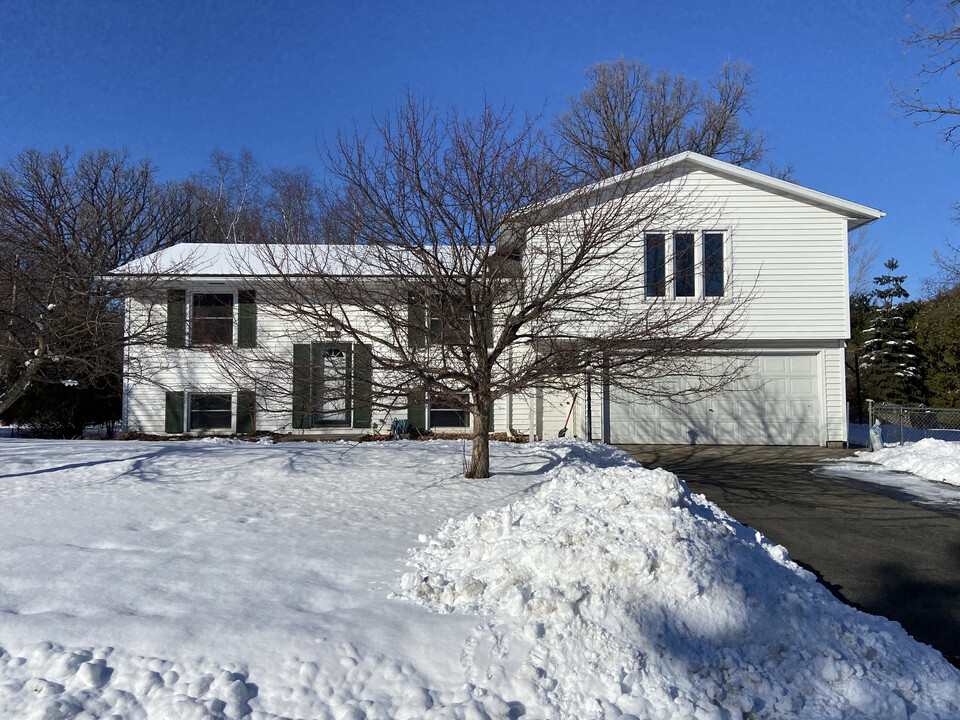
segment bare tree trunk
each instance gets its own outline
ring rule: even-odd
[[[473,427],[472,454],[470,467],[465,475],[469,478],[489,478],[490,472],[489,437],[488,428],[490,403],[478,402],[475,410],[472,414]]]
[[[35,368],[39,363],[35,363],[28,367],[6,391],[0,395],[0,414],[6,412],[24,394],[31,383],[38,374]]]

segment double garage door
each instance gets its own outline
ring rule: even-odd
[[[781,445],[820,445],[822,441],[821,379],[819,356],[815,354],[769,354],[744,356],[745,376],[715,396],[683,403],[666,401],[661,403],[611,390],[609,420],[611,443]]]

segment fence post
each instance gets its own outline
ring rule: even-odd
[[[867,406],[868,410],[868,427],[872,427],[874,423],[874,401],[871,399],[866,399]]]
[[[900,436],[900,446],[904,446],[904,417],[906,412],[904,407],[900,405],[899,410]]]

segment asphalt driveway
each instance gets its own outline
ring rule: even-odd
[[[818,575],[822,582],[839,598],[871,614],[881,615],[900,622],[913,637],[936,648],[960,667],[960,513],[921,508],[870,489],[864,484],[816,474],[811,470],[819,460],[850,455],[854,451],[814,447],[767,447],[625,445],[621,446],[647,468],[664,467],[682,478],[694,492],[703,494],[743,524],[756,528],[774,542],[785,546],[793,559]]]

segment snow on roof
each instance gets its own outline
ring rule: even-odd
[[[399,248],[394,253],[409,253],[409,258],[385,255],[383,246],[359,245],[304,245],[212,243],[181,243],[123,265],[111,272],[113,276],[128,277],[148,275],[165,275],[201,277],[271,276],[281,274],[292,276],[319,273],[330,275],[370,276],[395,275],[398,267],[412,270],[417,267],[423,255]],[[446,248],[431,250],[431,255],[441,262],[469,262],[469,256],[454,257],[456,251]],[[493,250],[478,247],[477,259],[481,259]]]

